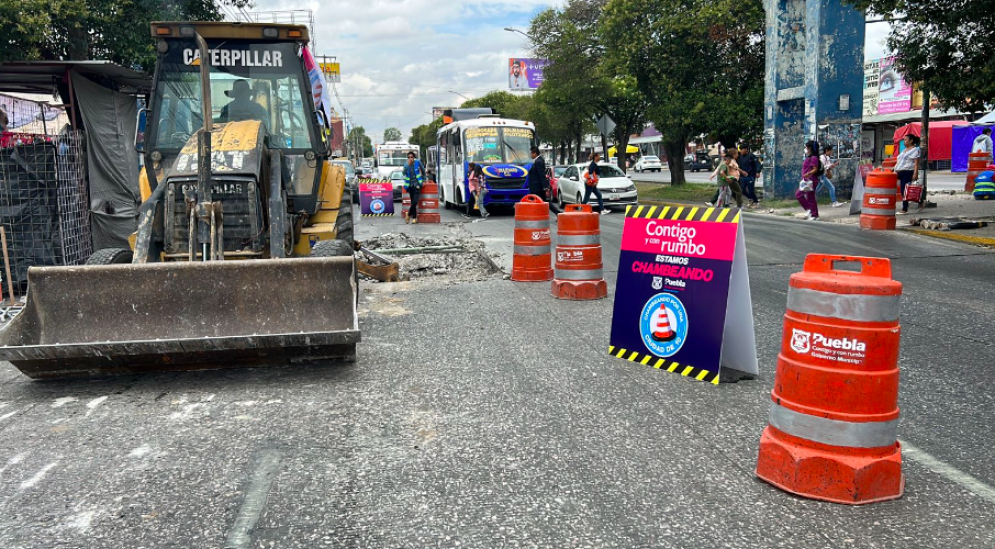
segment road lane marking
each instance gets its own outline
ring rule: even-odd
[[[20,484],[20,490],[31,488],[38,484],[46,475],[51,469],[57,466],[58,462],[56,461],[45,466],[33,476]]]
[[[272,449],[262,451],[259,463],[254,472],[233,526],[225,542],[224,549],[245,549],[249,547],[252,541],[251,533],[259,519],[266,502],[271,485],[274,480],[283,456],[282,452]]]
[[[918,462],[928,469],[950,480],[991,503],[995,503],[995,489],[969,474],[962,471],[940,460],[921,449],[901,439],[903,456]]]

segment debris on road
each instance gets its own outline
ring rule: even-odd
[[[919,226],[925,229],[946,231],[953,230],[967,230],[987,227],[992,218],[942,217],[944,218],[919,218],[911,220],[911,225]]]
[[[486,255],[484,244],[474,239],[460,226],[452,226],[451,230],[456,234],[415,236],[397,233],[389,233],[371,238],[363,242],[363,248],[397,263],[400,268],[400,278],[404,280],[433,277],[444,277],[446,282],[483,280],[501,273]]]

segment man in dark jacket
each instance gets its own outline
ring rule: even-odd
[[[745,196],[751,201],[750,206],[755,206],[759,204],[755,190],[755,185],[760,169],[760,161],[750,150],[750,146],[743,144],[740,148],[741,153],[738,160],[738,164],[742,174],[740,178],[740,185]]]
[[[550,184],[544,158],[541,155],[538,147],[532,146],[530,152],[533,162],[528,172],[527,181],[529,193],[535,195],[548,202],[550,210],[555,214],[561,213],[548,194],[550,189]]]

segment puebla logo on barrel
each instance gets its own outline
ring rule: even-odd
[[[645,346],[654,354],[661,357],[671,357],[681,349],[687,338],[688,330],[688,318],[686,309],[680,299],[670,293],[661,293],[652,297],[645,305],[640,316],[640,331],[641,339]]]

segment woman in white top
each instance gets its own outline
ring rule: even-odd
[[[906,187],[913,181],[918,180],[918,174],[920,154],[920,147],[919,149],[920,137],[911,134],[904,137],[905,149],[899,155],[896,164],[895,169],[900,185],[900,192],[904,198]],[[897,212],[901,215],[908,213],[909,202],[903,199],[903,207],[901,212]]]

